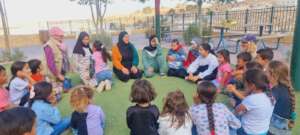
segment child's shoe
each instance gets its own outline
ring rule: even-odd
[[[104,90],[106,82],[105,84],[105,81],[101,81],[97,88],[96,89],[97,92],[100,93]]]
[[[111,90],[111,88],[112,82],[110,80],[106,80],[104,81],[105,83],[105,90]]]

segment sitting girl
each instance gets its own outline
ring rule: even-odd
[[[71,122],[71,127],[75,130],[74,134],[77,135],[103,135],[104,133],[104,128],[105,118],[104,113],[101,108],[101,107],[97,106],[92,103],[93,94],[93,90],[91,88],[84,86],[76,86],[72,91],[70,99],[70,103],[72,107],[76,110],[72,113]]]
[[[59,135],[63,133],[69,127],[70,123],[70,119],[68,118],[62,119],[60,113],[60,112],[56,106],[57,106],[56,97],[55,99],[55,94],[52,89],[53,88],[51,84],[46,82],[40,82],[34,85],[34,91],[35,95],[29,102],[29,107],[34,111],[37,116],[36,121],[37,119],[37,135]]]
[[[213,83],[207,81],[203,81],[198,85],[197,90],[197,92],[194,97],[194,104],[191,108],[190,110],[193,122],[196,127],[198,135],[230,135],[230,128],[233,129],[238,129],[242,126],[240,122],[235,116],[224,104],[220,103],[215,103],[216,98],[217,94],[217,89],[213,84]]]
[[[23,106],[27,103],[30,97],[30,93],[32,86],[35,82],[31,77],[31,73],[28,65],[26,62],[18,61],[16,62],[14,62],[11,67],[11,72],[12,76],[11,81],[10,81],[8,86],[9,88],[9,92],[10,100],[13,104]]]
[[[230,52],[227,50],[221,50],[217,52],[218,61],[220,64],[218,68],[218,70],[217,79],[213,81],[215,85],[216,85],[218,89],[223,90],[221,89],[225,88],[229,81],[231,77],[231,73],[232,71],[230,63]]]
[[[105,89],[106,90],[111,90],[112,80],[112,72],[109,68],[108,64],[108,60],[111,60],[111,56],[110,55],[107,51],[104,45],[99,41],[95,41],[93,45],[93,53],[92,55],[94,62],[95,76],[99,84],[96,90],[99,92],[101,92]]]
[[[271,120],[269,133],[273,135],[289,135],[291,134],[291,130],[294,126],[295,122],[295,108],[296,104],[295,99],[295,95],[293,89],[291,85],[289,73],[289,69],[287,65],[279,61],[271,61],[267,67],[267,72],[270,82],[272,86],[271,92],[276,101],[273,113]]]
[[[216,79],[219,65],[217,57],[214,55],[209,44],[205,43],[201,44],[199,43],[198,45],[199,51],[201,55],[189,66],[187,70],[188,74],[185,78],[187,80],[194,82],[196,82],[200,80],[207,80],[211,81],[215,79]]]
[[[28,61],[28,64],[30,68],[32,75],[31,73],[31,77],[34,81],[38,82],[46,80],[45,79],[43,74],[42,73],[42,62],[40,60],[36,59],[31,59],[33,60]]]
[[[194,62],[200,54],[197,48],[197,42],[194,40],[191,41],[191,46],[189,51],[188,54],[186,61],[184,63],[184,67],[187,68],[188,68],[190,64]]]
[[[189,111],[189,107],[186,101],[183,93],[179,90],[172,92],[169,93],[165,99],[163,109],[158,121],[159,125],[159,129],[158,131],[160,135],[191,135],[192,123],[191,117]]]

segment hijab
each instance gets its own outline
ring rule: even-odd
[[[132,48],[133,46],[130,42],[126,44],[123,40],[123,38],[127,35],[129,34],[125,31],[124,31],[119,34],[118,43],[117,45],[121,54],[123,58],[133,58],[133,53],[134,53]]]
[[[154,35],[152,35],[149,39],[149,46],[145,47],[144,49],[151,52],[156,50],[157,48],[157,46],[153,47],[151,44],[151,41],[156,38],[158,38]]]
[[[80,54],[84,56],[85,56],[85,53],[84,48],[88,49],[92,54],[92,51],[89,44],[88,45],[84,45],[82,41],[86,36],[88,36],[90,35],[86,32],[81,32],[79,35],[79,36],[73,51],[74,54]]]

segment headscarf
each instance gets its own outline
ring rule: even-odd
[[[79,35],[79,36],[73,51],[74,54],[80,54],[84,56],[85,56],[85,53],[84,48],[87,48],[92,54],[92,51],[89,44],[88,45],[84,45],[82,41],[86,36],[88,36],[90,35],[86,32],[81,32]]]
[[[123,40],[124,36],[128,35],[129,34],[125,31],[124,31],[119,34],[118,43],[117,45],[119,49],[122,56],[122,57],[127,58],[133,57],[133,52],[134,54],[132,47],[134,46],[129,42],[127,45]]]
[[[144,49],[151,52],[156,50],[157,48],[157,46],[153,47],[151,44],[151,41],[156,38],[158,38],[154,35],[152,35],[149,39],[149,46],[144,47]]]
[[[58,27],[52,27],[49,31],[50,36],[64,36],[64,31]]]

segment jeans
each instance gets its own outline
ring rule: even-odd
[[[276,135],[291,135],[291,132],[288,126],[289,120],[281,117],[275,114],[273,114],[271,119],[269,133],[273,135],[273,134]]]
[[[237,135],[267,135],[267,133],[255,134],[250,134],[246,133],[244,129],[242,128],[241,128],[237,130]]]
[[[112,81],[112,71],[110,70],[106,70],[96,73],[96,78],[98,83],[100,83],[102,81],[108,80]]]
[[[180,78],[184,78],[188,75],[187,71],[183,68],[177,69],[169,68],[169,69],[167,73],[168,76],[179,77]]]
[[[69,128],[71,119],[69,118],[66,118],[62,119],[59,123],[54,125],[53,128],[54,130],[52,134],[50,135],[59,135],[63,133],[63,132]]]

